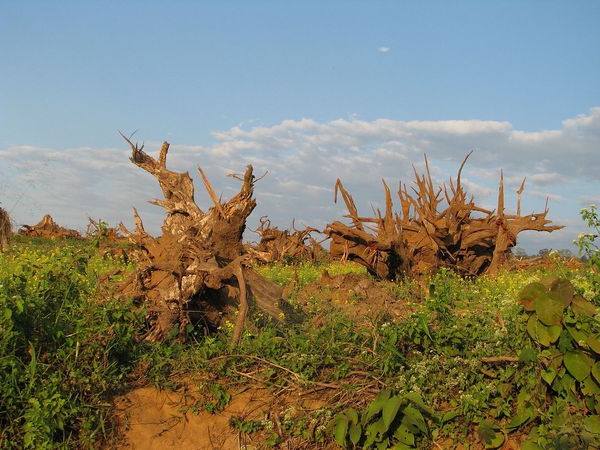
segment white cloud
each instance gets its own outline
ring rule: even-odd
[[[378,48],[378,51],[382,53],[386,53],[390,51],[392,49],[389,47],[382,46]]]
[[[385,178],[394,192],[400,181],[410,184],[413,178],[413,165],[420,171],[424,170],[423,153],[428,155],[433,176],[439,182],[455,176],[459,164],[470,149],[475,149],[463,173],[464,186],[482,204],[494,204],[500,171],[504,169],[508,206],[522,180],[527,175],[523,204],[523,211],[542,210],[547,196],[552,200],[550,217],[555,209],[564,217],[577,220],[580,203],[564,201],[570,198],[599,200],[596,192],[600,192],[600,108],[592,108],[589,114],[566,120],[559,130],[525,131],[517,130],[508,122],[475,120],[401,121],[382,118],[371,121],[352,118],[321,122],[309,118],[286,120],[271,126],[235,127],[213,133],[214,143],[209,146],[172,144],[168,163],[173,170],[188,171],[195,177],[195,166],[202,166],[217,191],[229,198],[237,187],[237,182],[225,176],[230,172],[242,172],[246,164],[253,164],[257,175],[270,173],[256,185],[256,194],[260,201],[252,220],[268,214],[276,225],[287,226],[293,218],[316,225],[342,219],[343,206],[333,204],[333,185],[339,176],[355,199],[359,211],[370,215],[370,205],[384,198],[380,179]],[[53,149],[24,146],[0,148],[0,202],[13,209],[18,223],[30,223],[38,220],[46,212],[56,215],[58,221],[70,226],[84,226],[87,212],[114,223],[120,220],[130,221],[131,206],[140,208],[147,222],[157,230],[162,218],[161,209],[145,203],[161,193],[150,175],[129,163],[127,145],[117,148],[79,148]],[[198,180],[196,198],[201,206],[211,205]],[[145,149],[158,152],[160,142],[148,142]]]

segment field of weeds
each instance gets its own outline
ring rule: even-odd
[[[284,321],[278,322],[251,308],[239,346],[231,347],[235,310],[215,334],[206,335],[201,324],[188,324],[186,339],[155,343],[138,340],[146,315],[143,307],[118,293],[116,288],[133,269],[133,264],[101,251],[92,242],[17,238],[0,258],[0,446],[4,448],[144,447],[209,448],[589,448],[600,446],[600,326],[596,309],[600,304],[600,275],[589,266],[571,270],[557,257],[551,268],[504,272],[495,277],[462,278],[444,269],[425,282],[376,281],[359,265],[337,262],[257,265],[258,273],[284,287],[290,308]],[[142,414],[158,413],[150,422]]]

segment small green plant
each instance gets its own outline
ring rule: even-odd
[[[592,231],[585,233],[580,233],[578,237],[574,242],[578,247],[580,256],[584,257],[597,267],[600,268],[600,246],[599,242],[600,234],[600,217],[595,205],[590,205],[590,206],[581,210],[581,217]]]
[[[412,392],[404,395],[392,395],[390,389],[384,389],[368,406],[366,411],[360,412],[353,408],[347,410],[335,416],[330,425],[336,442],[344,448],[383,449],[406,449],[415,448],[420,438],[429,434],[426,418],[432,418],[434,414],[433,410],[425,404],[420,394]]]
[[[264,427],[263,422],[258,420],[247,420],[240,416],[232,416],[229,420],[229,426],[234,429],[242,433],[252,434],[263,429]]]

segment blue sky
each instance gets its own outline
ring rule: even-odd
[[[268,213],[276,224],[287,228],[293,218],[316,227],[340,218],[344,209],[332,202],[332,185],[340,175],[364,212],[381,199],[380,179],[410,181],[411,163],[419,164],[427,151],[440,181],[453,174],[466,152],[476,149],[466,173],[477,199],[492,206],[500,167],[515,185],[522,176],[530,176],[525,193],[530,209],[542,210],[546,196],[550,196],[551,217],[569,229],[552,235],[528,235],[518,244],[530,249],[567,246],[581,227],[577,211],[587,203],[600,201],[600,109],[600,50],[600,3],[595,1],[330,2],[188,2],[180,1],[18,2],[0,1],[0,200],[19,224],[35,222],[47,211],[67,226],[84,227],[88,215],[129,223],[131,206],[141,207],[152,227],[160,223],[161,211],[144,203],[158,193],[152,181],[127,161],[127,151],[116,130],[138,131],[136,137],[155,149],[165,138],[171,142],[173,168],[193,171],[200,164],[226,197],[235,186],[225,174],[253,162],[257,171],[270,173],[257,188],[259,207],[252,220]]]

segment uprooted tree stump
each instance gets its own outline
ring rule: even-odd
[[[260,220],[260,224],[256,230],[251,230],[260,235],[260,242],[247,250],[259,261],[268,263],[277,261],[292,260],[303,260],[316,261],[325,255],[325,251],[320,242],[311,235],[313,233],[319,233],[319,230],[310,227],[298,230],[292,222],[292,227],[293,231],[287,230],[281,230],[276,227],[271,226],[271,221],[264,216]]]
[[[38,224],[32,226],[24,225],[19,229],[18,234],[27,237],[54,238],[62,239],[66,238],[81,239],[82,237],[78,231],[62,227],[55,222],[51,216],[46,214]]]
[[[370,273],[381,278],[392,279],[403,276],[423,277],[441,267],[447,267],[463,275],[470,276],[496,273],[505,261],[520,232],[530,230],[550,232],[564,227],[547,225],[552,222],[546,218],[548,211],[547,204],[543,213],[536,213],[520,216],[520,203],[525,181],[524,179],[517,191],[517,214],[505,214],[503,176],[502,171],[500,177],[497,210],[490,211],[475,205],[472,197],[468,199],[461,183],[461,174],[470,152],[461,163],[455,185],[451,178],[448,186],[434,187],[430,173],[428,161],[425,156],[426,174],[420,175],[414,170],[416,181],[411,193],[401,184],[398,193],[401,206],[401,212],[394,212],[390,189],[383,179],[386,206],[384,216],[378,209],[375,217],[360,217],[353,199],[338,179],[335,186],[335,202],[340,191],[353,224],[347,225],[338,221],[329,224],[324,232],[331,237],[330,253],[331,257],[352,260],[366,267]]]
[[[136,230],[130,233],[121,223],[120,228],[129,239],[140,248],[136,270],[123,286],[123,292],[146,305],[148,309],[146,340],[157,341],[175,338],[184,338],[187,325],[191,323],[201,323],[210,331],[217,328],[227,307],[239,304],[239,311],[233,337],[234,345],[240,339],[248,307],[248,299],[253,299],[258,307],[279,321],[284,315],[281,308],[282,288],[262,277],[249,266],[249,256],[243,253],[242,237],[247,218],[256,206],[253,193],[255,179],[252,166],[247,166],[239,193],[225,203],[218,198],[202,169],[198,169],[213,204],[207,211],[201,210],[194,200],[194,185],[189,173],[178,173],[167,169],[166,162],[169,144],[164,142],[157,160],[143,151],[143,145],[139,147],[124,136],[132,150],[131,162],[157,178],[165,199],[157,199],[151,202],[166,209],[166,217],[162,225],[162,235],[156,239],[145,231],[141,218],[134,208]]]
[[[7,211],[0,207],[0,251],[3,251],[7,249],[10,241],[12,237],[12,227],[10,218]]]

